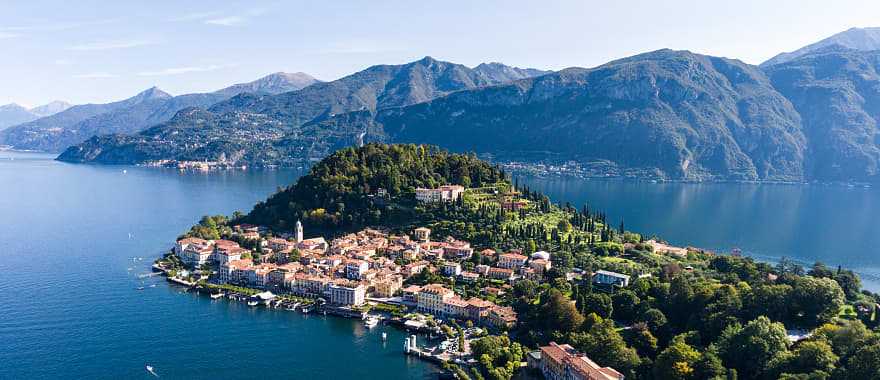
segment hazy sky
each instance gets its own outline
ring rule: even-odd
[[[851,27],[880,26],[880,2],[875,0],[849,1],[788,0],[708,1],[509,1],[311,1],[84,1],[0,0],[0,104],[15,102],[32,107],[58,98],[75,103],[121,100],[154,85],[173,94],[210,91],[279,71],[303,71],[323,80],[332,80],[378,63],[403,63],[427,56],[472,66],[496,60],[514,66],[556,69],[574,66],[592,67],[617,58],[667,47],[740,59],[755,65],[779,52],[790,51]]]

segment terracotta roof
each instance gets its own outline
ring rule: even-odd
[[[442,295],[452,293],[452,290],[446,288],[441,285],[437,284],[430,284],[423,287],[422,286],[421,292],[426,292],[426,293]]]
[[[216,240],[215,243],[218,247],[225,247],[238,246],[239,244],[233,241],[228,240],[224,240],[220,239],[222,240]]]
[[[491,307],[495,305],[492,302],[484,300],[479,298],[473,297],[467,301],[468,304],[474,307],[481,308]]]
[[[466,307],[470,304],[468,302],[458,297],[453,297],[444,301],[445,304],[448,304],[459,307]]]

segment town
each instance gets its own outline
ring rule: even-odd
[[[512,250],[507,252],[475,248],[470,243],[451,236],[434,237],[428,227],[414,228],[410,234],[395,234],[385,229],[369,228],[328,240],[320,236],[307,237],[303,224],[297,220],[293,233],[277,233],[264,226],[246,224],[232,225],[230,236],[214,240],[191,237],[180,238],[167,258],[157,261],[156,268],[167,273],[172,281],[188,285],[203,283],[218,297],[224,289],[253,289],[247,299],[250,305],[270,304],[280,296],[289,295],[315,302],[324,313],[364,319],[370,327],[376,324],[376,316],[366,312],[371,309],[396,311],[397,316],[409,311],[403,327],[425,332],[428,324],[441,331],[434,321],[448,320],[501,332],[511,330],[519,319],[505,296],[518,281],[529,280],[540,284],[551,267],[552,252]],[[602,367],[569,346],[552,344],[530,354],[528,364],[547,378],[622,379],[623,375],[610,368]],[[465,189],[461,186],[442,186],[436,189],[416,189],[415,198],[422,203],[454,202],[461,197]],[[407,352],[426,356],[438,361],[459,360],[468,353],[469,342],[463,336],[456,352],[426,352],[407,340]],[[611,288],[628,286],[630,275],[599,269],[587,277],[595,286]],[[583,278],[586,274],[577,269],[569,274],[569,278]],[[508,202],[511,208],[517,207],[518,202]],[[172,263],[183,264],[175,268]]]

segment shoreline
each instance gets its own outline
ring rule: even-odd
[[[433,339],[434,334],[442,334],[439,328],[430,328],[426,326],[419,328],[413,328],[407,327],[403,318],[390,316],[386,316],[387,312],[377,313],[364,312],[360,313],[354,312],[345,312],[340,308],[324,305],[318,305],[313,302],[307,306],[303,304],[298,312],[305,314],[315,313],[331,317],[353,320],[365,320],[369,318],[379,318],[382,325],[391,326],[401,332],[407,334],[408,340],[411,335],[429,335],[429,339]],[[155,262],[150,267],[153,273],[159,273],[173,286],[185,287],[187,292],[193,290],[201,296],[207,296],[213,299],[213,290],[221,287],[203,287],[196,283],[168,276],[167,270]],[[230,302],[243,303],[248,306],[274,311],[280,311],[297,312],[296,308],[290,308],[281,304],[276,305],[266,304],[251,305],[246,302],[253,297],[243,293],[221,292],[222,296],[216,299],[224,299]],[[446,359],[442,356],[432,354],[423,348],[401,350],[402,355],[416,357],[437,366],[439,370],[447,372],[442,365],[448,362],[456,362],[452,359]],[[260,289],[247,288],[256,292]],[[288,295],[279,295],[280,298]]]
[[[595,181],[617,181],[637,183],[666,184],[712,184],[769,185],[804,186],[862,188],[869,189],[874,188],[875,183],[856,181],[831,181],[827,182],[817,181],[754,180],[740,180],[720,178],[694,179],[676,179],[648,176],[635,176],[605,173],[586,174],[578,172],[556,172],[532,170],[525,168],[509,167],[516,162],[493,162],[513,174],[520,176],[544,179],[569,179]],[[308,170],[311,165],[300,165],[294,166],[280,165],[219,164],[214,163],[210,169],[205,170],[188,167],[180,170],[184,172],[202,173],[260,171],[275,171],[290,170],[299,171]],[[57,160],[61,153],[17,149],[7,146],[0,146],[0,152],[5,151],[16,153],[22,153],[46,155],[54,155],[53,161],[75,164],[119,167],[120,166],[166,169],[178,169],[177,167],[167,166],[150,161],[137,163],[112,163],[84,162]]]

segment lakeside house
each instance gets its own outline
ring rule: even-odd
[[[366,292],[366,287],[360,283],[352,281],[342,280],[329,286],[329,300],[331,304],[345,306],[359,306],[365,304]]]
[[[624,375],[610,367],[602,367],[585,355],[580,354],[571,346],[567,344],[560,345],[550,341],[549,345],[540,347],[537,355],[529,354],[528,359],[529,365],[539,370],[547,380],[624,380]]]

